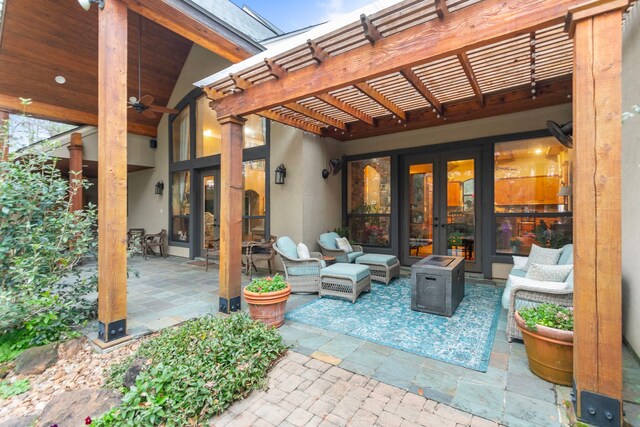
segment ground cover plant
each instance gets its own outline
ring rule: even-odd
[[[529,330],[536,331],[536,325],[540,325],[561,330],[573,331],[574,322],[573,311],[573,307],[565,307],[554,304],[545,303],[538,306],[518,309],[518,312],[524,321]]]
[[[277,273],[273,278],[269,276],[264,278],[257,278],[253,279],[251,283],[246,288],[247,291],[257,293],[263,293],[274,292],[283,290],[287,288],[287,284],[282,276]]]
[[[112,367],[109,385],[125,392],[122,404],[108,412],[93,424],[100,426],[175,426],[200,425],[209,418],[220,413],[234,401],[247,395],[251,390],[263,387],[268,369],[284,354],[286,348],[277,330],[252,320],[245,314],[237,314],[227,317],[217,317],[209,316],[194,320],[175,328],[164,331],[156,337],[142,343],[137,352],[121,364]],[[130,388],[124,386],[124,374],[133,363],[141,363],[144,368]]]

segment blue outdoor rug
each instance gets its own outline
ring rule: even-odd
[[[355,304],[343,299],[326,297],[312,301],[287,313],[286,319],[345,334],[426,357],[483,372],[487,369],[499,318],[502,289],[480,285],[466,285],[464,298],[451,318],[411,310],[410,305],[411,284],[409,278],[394,279],[387,287],[372,281],[372,292],[361,294]]]

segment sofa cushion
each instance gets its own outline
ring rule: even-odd
[[[501,303],[504,309],[508,310],[509,306],[511,293],[514,286],[522,286],[535,287],[542,290],[572,290],[573,288],[572,283],[564,282],[548,282],[535,280],[510,274],[503,292]],[[570,276],[572,276],[571,272]]]
[[[529,268],[525,277],[529,279],[552,282],[565,282],[568,275],[573,269],[573,264],[565,265],[554,265],[532,264]]]
[[[338,249],[337,243],[336,242],[336,238],[340,237],[337,233],[333,232],[329,232],[323,234],[319,236],[319,243],[324,247],[328,249]]]
[[[528,271],[529,267],[533,264],[557,265],[559,259],[561,255],[561,249],[553,249],[545,248],[532,244],[531,251],[527,262],[523,268],[524,271]]]
[[[360,251],[356,252],[353,252],[346,254],[348,259],[349,263],[353,263],[356,259],[364,255],[364,253]]]
[[[287,236],[283,236],[278,238],[276,244],[279,250],[286,256],[292,259],[298,259],[297,251],[297,247],[293,240]]]
[[[527,273],[526,271],[514,267],[509,274],[514,276],[521,277],[526,277]]]
[[[356,282],[360,281],[369,276],[370,276],[370,271],[368,266],[356,264],[337,263],[332,265],[321,270],[321,276],[326,275],[342,277],[347,277]]]
[[[346,252],[346,253],[350,253],[354,251],[350,244],[347,238],[345,237],[338,237],[340,238],[336,238],[336,244],[338,248]]]
[[[310,253],[308,247],[302,242],[297,245],[297,254],[299,259],[310,259]]]
[[[364,254],[356,259],[356,264],[365,264],[384,265],[388,267],[395,265],[398,261],[396,257],[392,255],[376,254]]]
[[[522,269],[526,264],[528,257],[520,256],[512,256],[514,268],[522,270]]]
[[[321,269],[326,267],[326,262],[323,260],[319,260],[321,266],[307,265],[295,266],[287,268],[287,274],[290,276],[318,276]]]
[[[561,255],[558,261],[558,265],[564,265],[573,264],[573,244],[566,244],[562,249]]]

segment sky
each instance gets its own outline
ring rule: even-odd
[[[232,0],[237,5],[241,7],[246,5],[271,22],[285,32],[288,32],[313,25],[325,22],[339,17],[344,14],[360,8],[376,0],[256,0]]]

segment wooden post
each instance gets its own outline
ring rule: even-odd
[[[98,113],[99,117],[98,134],[98,269],[99,276],[98,293],[98,308],[99,334],[97,343],[106,346],[113,346],[127,336],[126,316],[127,266],[126,249],[127,187],[127,110],[127,9],[121,0],[108,0],[99,15],[98,72]]]
[[[579,419],[592,425],[622,426],[622,348],[621,265],[621,73],[622,51],[622,11],[628,1],[600,1],[588,2],[569,11],[567,28],[574,40],[573,109],[574,131],[574,238],[575,276],[574,299],[574,378],[577,415]]]
[[[0,110],[0,160],[7,160],[8,156],[8,148],[9,150],[8,141],[8,134],[5,133],[5,130],[9,130],[4,128],[6,123],[9,119],[9,113],[4,111]]]
[[[75,211],[82,210],[84,206],[83,201],[83,187],[80,183],[83,177],[82,172],[83,148],[82,133],[75,132],[71,134],[70,144],[68,147],[70,157],[69,158],[69,173],[70,203],[70,210]]]
[[[225,313],[235,312],[241,309],[241,279],[242,223],[243,182],[242,169],[243,126],[246,119],[232,115],[228,115],[218,118],[221,128],[221,196],[220,219],[220,250],[219,291],[219,311]]]

